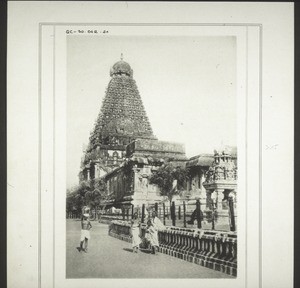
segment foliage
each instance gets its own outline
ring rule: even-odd
[[[78,192],[78,187],[72,189],[67,191],[66,206],[66,211],[69,212],[81,213],[81,209],[84,204],[84,197],[80,196],[80,195]]]
[[[90,189],[86,189],[84,196],[86,205],[91,206],[89,207],[94,208],[96,209],[101,203],[101,201],[106,199],[107,189],[107,188],[106,184],[104,180],[100,178],[100,179],[91,180],[89,185]]]
[[[97,210],[103,201],[107,199],[108,195],[107,194],[107,187],[106,183],[103,179],[99,178],[100,179],[94,179],[90,181],[82,181],[78,186],[67,191],[66,208],[67,212],[72,212],[81,213],[82,206],[88,206],[92,209],[95,209],[97,215]]]
[[[181,191],[185,189],[186,181],[188,177],[187,170],[181,167],[175,167],[171,164],[161,166],[157,171],[153,173],[149,180],[149,183],[157,185],[160,190],[161,197],[162,196],[167,196],[169,201],[172,202],[173,197],[174,195],[178,195]]]

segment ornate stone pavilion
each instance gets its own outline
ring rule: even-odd
[[[133,78],[133,71],[128,63],[124,61],[121,55],[121,60],[115,63],[110,70],[111,79],[108,85],[102,105],[101,109],[90,137],[88,146],[83,157],[81,165],[81,170],[79,174],[80,181],[84,181],[100,177],[104,178],[108,185],[109,192],[114,194],[114,198],[110,205],[119,206],[130,204],[138,205],[146,202],[151,203],[162,200],[156,187],[148,183],[148,178],[154,170],[165,162],[173,162],[177,165],[185,165],[186,158],[184,146],[181,144],[162,141],[158,141],[154,135],[143,105],[135,80]]]
[[[228,151],[228,149],[223,149],[220,151],[215,150],[214,157],[214,161],[207,171],[205,175],[205,181],[202,183],[206,190],[206,201],[207,209],[217,211],[218,215],[218,221],[220,225],[222,221],[227,221],[226,218],[229,212],[230,217],[229,217],[231,229],[234,231],[235,229],[235,222],[234,207],[236,204],[237,173],[237,161],[236,157],[232,157],[231,152]]]
[[[203,183],[207,193],[207,198],[212,199],[216,199],[217,208],[220,210],[226,208],[226,204],[225,200],[227,199],[230,192],[236,193],[237,181],[237,168],[236,164],[228,150],[218,151],[215,150],[214,161],[206,173],[206,177]]]

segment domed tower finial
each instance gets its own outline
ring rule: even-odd
[[[123,53],[121,53],[121,60],[115,63],[111,69],[110,71],[110,75],[111,77],[123,75],[126,75],[132,78],[133,72],[130,66],[127,62],[123,61]]]

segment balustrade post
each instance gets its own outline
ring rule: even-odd
[[[183,218],[184,228],[186,228],[186,205],[184,200],[183,202]]]
[[[209,253],[213,253],[213,248],[214,242],[213,244],[214,239],[213,241],[212,237],[209,237],[208,244],[209,249],[208,247],[208,249]]]
[[[197,236],[196,241],[196,251],[199,252],[200,250],[200,240]]]
[[[198,251],[198,239],[196,238],[198,238],[196,234],[196,237],[193,237],[193,251],[196,252]]]
[[[234,257],[233,248],[233,243],[230,241],[228,241],[228,248],[229,252],[228,250],[230,257]]]
[[[181,207],[179,204],[178,213],[178,219],[181,220]]]
[[[237,258],[237,244],[235,241],[233,244],[233,248],[232,246],[233,250],[233,256],[236,260]]]

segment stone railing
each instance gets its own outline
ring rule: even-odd
[[[105,215],[101,215],[101,220],[100,218],[99,222],[105,224],[109,224],[113,221],[115,221],[123,219],[122,215],[108,215],[110,216]]]
[[[111,221],[110,221],[108,234],[113,237],[129,242],[131,242],[131,238],[130,233],[131,225],[126,221],[117,220],[113,220]]]
[[[166,254],[203,266],[234,276],[237,276],[237,237],[235,233],[196,229],[192,229],[173,227],[165,227],[167,229],[159,231],[158,235],[160,244],[159,251],[162,253]],[[125,221],[112,221],[109,227],[109,235],[128,242],[131,242],[130,231],[130,224]],[[141,224],[141,236],[144,237],[146,228],[146,224]]]
[[[160,250],[164,253],[191,262],[234,276],[237,274],[237,240],[235,234],[225,233],[221,232],[189,229],[185,229],[173,227],[169,227],[168,229],[159,232],[158,237],[159,235]]]

